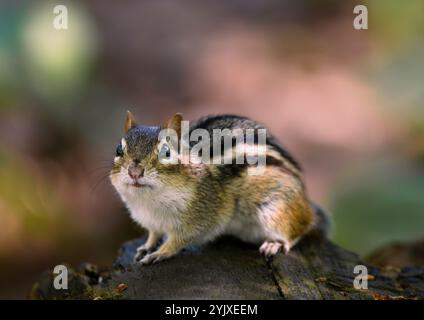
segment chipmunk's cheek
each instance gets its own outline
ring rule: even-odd
[[[133,189],[132,185],[133,183],[133,181],[129,178],[127,174],[119,173],[116,178],[116,184],[114,184],[115,188],[119,190],[121,192],[126,192]]]
[[[126,187],[125,181],[127,173],[124,171],[122,166],[120,166],[119,169],[118,169],[111,173],[109,177],[111,182],[114,187],[121,190]]]
[[[119,173],[113,173],[115,174],[111,174],[109,177],[110,180],[112,185],[119,191],[120,189],[121,191],[123,186],[120,180],[120,176]]]
[[[152,186],[153,187],[157,187],[158,185],[157,173],[154,171],[148,170],[150,171],[146,171],[143,178],[142,177],[143,182],[147,184]]]
[[[127,186],[131,185],[135,182],[131,179],[127,173],[121,173],[120,176],[120,183],[121,183]]]

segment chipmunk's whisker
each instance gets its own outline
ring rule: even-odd
[[[101,176],[97,180],[90,188],[90,193],[94,193],[94,192],[100,184],[106,181],[109,177],[109,173],[106,173]]]

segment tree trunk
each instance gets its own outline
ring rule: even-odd
[[[33,287],[30,297],[34,299],[218,299],[424,299],[424,267],[411,267],[400,269],[390,268],[382,269],[366,264],[355,254],[347,251],[334,244],[315,235],[304,239],[287,255],[279,254],[269,261],[260,256],[257,248],[240,242],[232,238],[224,238],[203,248],[189,248],[176,257],[150,266],[133,265],[132,260],[137,247],[145,241],[140,239],[125,243],[121,248],[115,265],[106,270],[99,270],[96,266],[89,264],[82,264],[76,272],[69,267],[68,290],[57,290],[53,288],[53,275],[51,271],[45,272]],[[356,265],[366,265],[368,272],[368,289],[355,289],[354,280],[358,275],[353,272]],[[363,281],[358,282],[364,286]]]

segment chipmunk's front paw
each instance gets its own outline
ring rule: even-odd
[[[145,245],[141,245],[143,246],[138,247],[135,254],[133,259],[135,264],[136,263],[139,262],[142,258],[146,256],[146,255],[152,250]]]
[[[152,252],[154,253],[150,253],[144,256],[138,263],[142,265],[146,265],[153,264],[166,259],[170,257],[171,255],[166,254],[157,252]]]

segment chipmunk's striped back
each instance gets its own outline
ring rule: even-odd
[[[267,148],[266,157],[266,163],[269,165],[276,165],[285,167],[297,175],[301,175],[302,170],[300,164],[295,159],[281,144],[276,137],[274,137],[264,125],[246,117],[228,114],[216,115],[203,117],[190,125],[190,132],[197,129],[203,129],[207,130],[211,138],[210,145],[211,147],[210,154],[213,154],[213,144],[217,142],[212,140],[213,136],[213,132],[215,129],[222,130],[227,129],[231,130],[236,129],[240,129],[245,130],[250,129],[254,129],[254,143],[258,144],[258,131],[261,129],[266,131],[266,144]],[[248,163],[245,163],[241,166],[234,163],[229,166],[238,167],[246,167]],[[224,153],[226,149],[222,149],[222,153]],[[234,140],[232,147],[234,148]],[[230,170],[228,167],[226,170]]]

